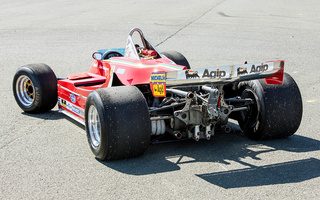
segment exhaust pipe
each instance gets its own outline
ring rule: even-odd
[[[181,139],[182,137],[182,133],[179,131],[174,131],[173,134],[177,139]]]
[[[222,127],[222,130],[226,133],[230,133],[232,129],[230,127],[226,125]]]

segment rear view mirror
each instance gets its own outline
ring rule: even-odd
[[[102,60],[102,54],[98,52],[94,52],[92,55],[92,58],[96,60]]]

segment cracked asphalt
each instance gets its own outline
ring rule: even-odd
[[[320,50],[319,46],[320,18],[320,3],[316,0],[300,1],[252,0],[156,1],[74,1],[0,0],[0,48],[1,72],[0,79],[2,87],[0,102],[0,199],[192,199],[318,199],[320,191],[320,139],[319,132],[320,92]],[[21,66],[33,63],[46,63],[52,68],[58,77],[65,77],[71,74],[87,71],[92,63],[91,55],[94,51],[104,48],[124,48],[129,31],[136,27],[141,28],[145,35],[160,51],[175,50],[185,55],[192,68],[206,67],[281,59],[285,60],[285,71],[293,77],[299,86],[302,95],[304,110],[302,122],[296,134],[286,139],[267,141],[252,141],[242,135],[237,126],[233,124],[234,131],[229,134],[218,134],[209,141],[189,141],[151,145],[145,155],[137,158],[108,162],[101,162],[95,159],[88,146],[84,128],[58,112],[57,107],[47,113],[32,115],[22,112],[14,100],[12,89],[12,81],[15,71]]]

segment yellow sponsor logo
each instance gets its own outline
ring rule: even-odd
[[[153,95],[153,96],[158,97],[165,97],[166,95],[166,78],[165,73],[152,73],[151,77],[150,78],[150,87],[152,91]]]

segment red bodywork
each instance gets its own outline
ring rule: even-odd
[[[58,80],[58,103],[59,109],[75,116],[81,120],[79,121],[84,121],[84,114],[86,99],[90,92],[96,89],[110,87],[112,86],[112,81],[115,75],[116,75],[123,85],[128,85],[149,84],[151,73],[158,72],[162,72],[187,69],[183,66],[174,64],[171,60],[166,58],[152,59],[144,59],[138,60],[125,57],[115,57],[107,60],[95,60],[88,72],[68,76],[67,79]]]

